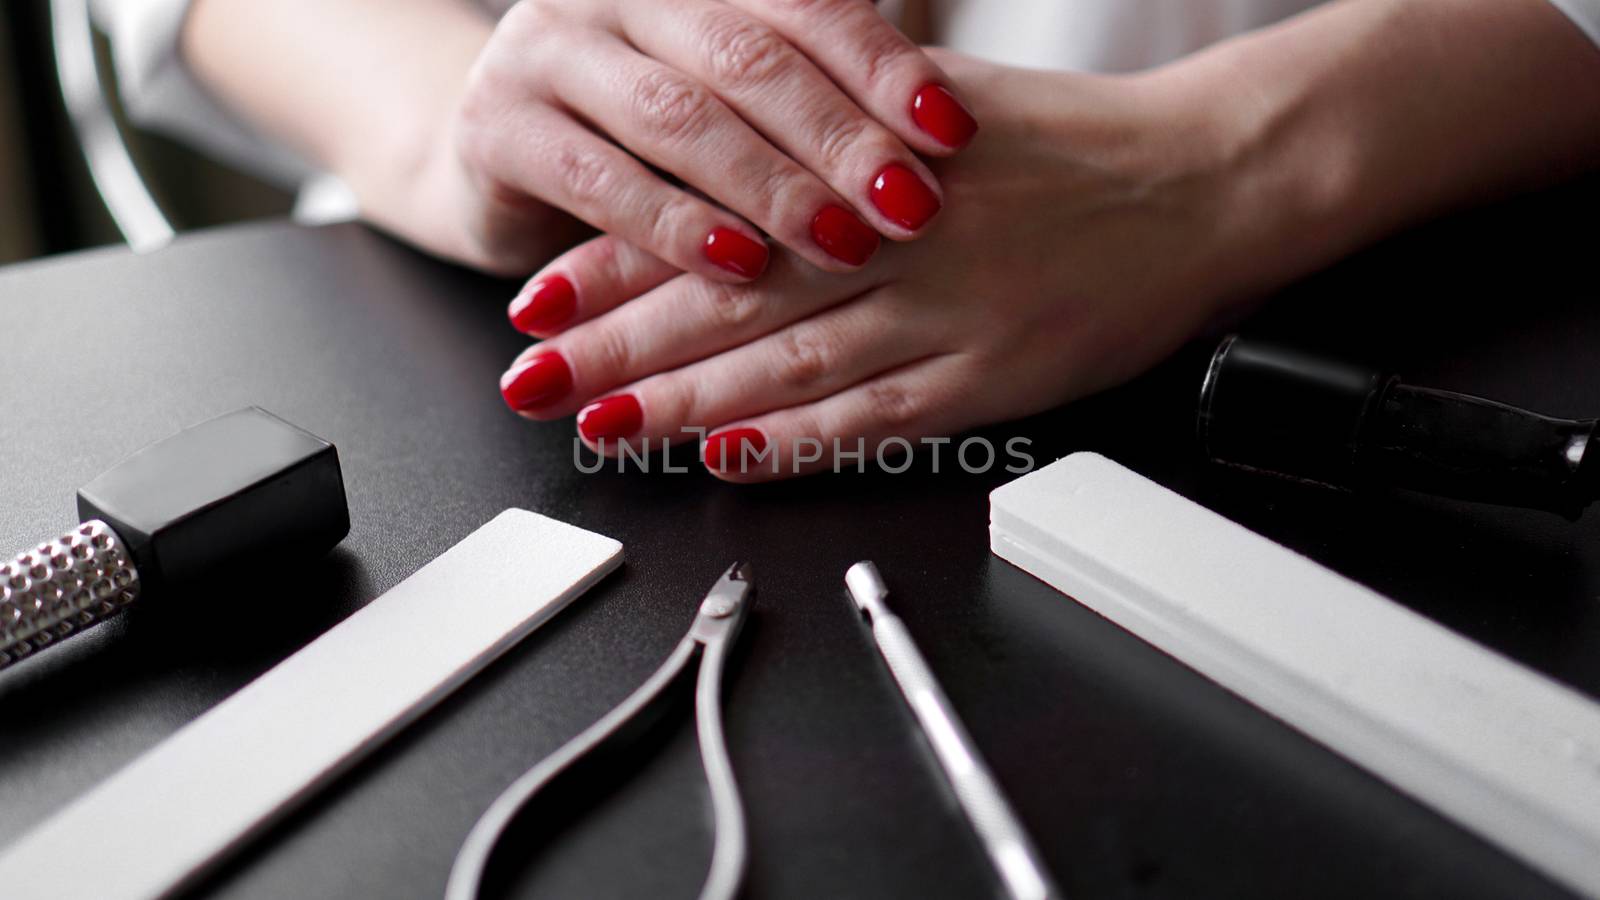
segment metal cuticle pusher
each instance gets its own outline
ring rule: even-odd
[[[1047,900],[1062,896],[1036,848],[903,623],[887,606],[888,588],[874,563],[864,560],[850,567],[845,576],[846,586],[896,684],[932,750],[934,760],[994,868],[1002,896],[1016,900]]]

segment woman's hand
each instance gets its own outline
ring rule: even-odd
[[[1225,134],[1159,77],[1102,77],[1005,69],[949,55],[939,56],[985,122],[985,133],[964,155],[937,167],[951,202],[938,223],[917,243],[889,248],[862,271],[842,276],[821,273],[790,254],[775,257],[769,277],[754,285],[726,285],[674,271],[622,240],[599,237],[550,264],[513,305],[515,311],[557,277],[579,287],[575,324],[525,352],[501,381],[507,403],[532,419],[550,419],[575,414],[585,442],[614,455],[619,440],[681,441],[707,429],[706,463],[718,476],[741,481],[792,475],[827,467],[839,450],[875,456],[880,441],[947,435],[978,424],[1029,414],[1124,380],[1167,354],[1215,314],[1224,300],[1249,292],[1255,272],[1234,252],[1254,223],[1234,207]]]
[[[523,0],[501,20],[473,68],[453,128],[443,136],[437,178],[464,199],[469,260],[491,270],[528,272],[552,207],[631,243],[680,270],[735,284],[761,275],[770,256],[764,233],[813,265],[833,273],[858,269],[879,248],[880,236],[910,240],[926,227],[943,203],[936,179],[917,155],[949,156],[971,139],[977,124],[947,87],[948,77],[864,0]]]
[[[888,438],[911,442],[1034,412],[1124,380],[1156,362],[1233,301],[1261,295],[1395,229],[1467,202],[1594,168],[1600,151],[1600,53],[1573,23],[1543,0],[1373,0],[1333,4],[1141,76],[1105,77],[1003,69],[938,55],[985,122],[985,135],[964,155],[936,166],[952,203],[922,241],[892,248],[859,273],[827,277],[784,255],[761,285],[728,286],[674,273],[615,237],[599,238],[557,260],[532,282],[519,304],[558,276],[578,286],[578,323],[525,353],[501,380],[506,401],[532,419],[576,414],[585,441],[683,437],[686,426],[707,428],[706,464],[725,479],[758,480],[820,469],[861,441],[869,459]]]

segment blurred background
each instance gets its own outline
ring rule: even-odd
[[[95,187],[64,102],[52,25],[87,23],[86,0],[0,0],[0,264],[83,248],[121,242],[123,238]],[[167,220],[179,231],[244,219],[287,214],[293,202],[290,195],[223,166],[165,138],[130,127],[122,113],[106,41],[94,33],[92,48],[97,64],[91,74],[139,174]]]

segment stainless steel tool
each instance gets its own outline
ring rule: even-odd
[[[1007,896],[1021,900],[1043,900],[1060,895],[1040,857],[901,620],[886,607],[887,587],[873,562],[862,561],[850,567],[845,578],[851,597],[868,623],[879,650],[925,736],[959,804],[980,839]]]
[[[600,750],[633,741],[660,716],[674,688],[685,682],[695,660],[700,661],[693,690],[698,742],[713,809],[714,832],[712,860],[700,894],[701,900],[731,900],[738,890],[744,873],[747,838],[743,812],[723,732],[720,699],[725,658],[747,615],[754,590],[750,566],[735,564],[720,577],[702,602],[689,631],[658,670],[612,710],[511,784],[488,808],[469,833],[455,860],[446,888],[445,900],[477,900],[504,833],[539,794],[559,780],[580,778],[586,769],[578,764],[587,757],[599,756]]]
[[[77,503],[81,524],[0,564],[0,670],[118,614],[145,596],[180,592],[226,571],[251,572],[264,565],[280,566],[327,552],[349,532],[349,518],[335,446],[260,409],[251,406],[210,420],[141,450],[78,491]]]

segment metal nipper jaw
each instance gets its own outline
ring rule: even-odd
[[[445,900],[477,900],[500,840],[514,820],[543,792],[559,781],[580,780],[610,749],[632,742],[664,714],[675,685],[686,679],[698,659],[694,690],[696,732],[713,811],[714,832],[711,865],[699,896],[703,900],[728,900],[736,894],[744,874],[747,839],[743,810],[727,750],[722,723],[721,690],[725,659],[749,612],[754,590],[750,566],[735,563],[718,580],[701,603],[692,625],[665,662],[634,692],[590,726],[511,784],[489,807],[473,827],[458,854],[446,887]]]

